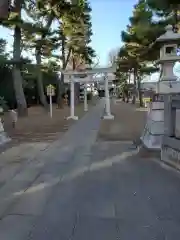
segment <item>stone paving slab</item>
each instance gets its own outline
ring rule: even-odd
[[[95,143],[92,149],[91,155],[92,153],[91,162],[93,161],[98,162],[96,161],[101,161],[108,158],[118,155],[119,155],[123,152],[127,151],[127,152],[135,148],[132,141],[99,141]]]
[[[11,215],[8,215],[0,221],[0,239],[5,240],[16,240],[14,239],[20,240],[24,240],[27,235],[28,231],[29,232],[33,225],[33,220],[34,220],[32,216]]]
[[[77,222],[77,212],[76,205],[74,201],[74,196],[76,188],[76,184],[74,180],[73,183],[71,182],[60,183],[56,188],[48,204],[47,205],[43,215],[35,221],[34,227],[31,230],[30,236],[27,240],[41,239],[46,240],[52,239],[56,240],[60,239],[64,240],[69,239],[72,235]]]
[[[49,144],[44,142],[45,143],[41,142],[42,143],[23,143],[17,146],[14,146],[9,149],[6,150],[0,154],[0,165],[6,164],[14,162],[21,162],[27,159],[34,158],[37,154],[38,153],[46,148]]]
[[[2,218],[8,214],[10,209],[12,205],[16,203],[20,197],[19,192],[25,192],[31,185],[34,180],[37,176],[37,175],[35,172],[34,175],[31,176],[31,181],[14,181],[10,182],[4,186],[2,188],[0,191],[0,217]]]
[[[115,240],[120,239],[119,236],[117,229],[117,222],[113,219],[106,219],[94,217],[80,217],[79,221],[74,234],[73,239],[74,240],[78,240],[83,239],[90,240],[94,239],[95,240],[110,240],[108,239]]]
[[[5,151],[0,154],[0,189],[3,187],[7,188],[6,187],[5,185],[11,184],[12,179],[16,180],[20,180],[27,181],[28,178],[32,179],[32,175],[33,175],[33,177],[35,172],[39,171],[39,166],[37,163],[37,159],[48,146],[46,143],[34,144],[30,143],[32,144],[22,144],[18,147],[12,147],[12,148]],[[33,161],[33,165],[32,164]],[[33,170],[32,167],[33,166]]]
[[[149,240],[153,240],[151,239],[157,240],[172,239],[170,238],[166,238],[165,236],[159,227],[160,226],[139,226],[122,221],[119,225],[118,227],[119,231],[119,236],[118,234],[119,239],[128,240],[145,240],[143,239]],[[171,238],[174,240],[177,238]]]
[[[9,213],[14,215],[18,214],[23,215],[29,215],[38,216],[42,214],[43,212],[49,197],[52,193],[54,184],[56,184],[59,180],[52,178],[52,175],[46,174],[41,174],[36,180],[24,193],[23,191],[16,194],[21,195],[22,193],[22,198],[20,195],[20,200],[15,204],[13,206],[12,211],[9,207],[8,211]]]

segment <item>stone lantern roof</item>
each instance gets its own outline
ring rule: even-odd
[[[156,43],[161,43],[172,42],[176,42],[180,40],[180,34],[178,33],[174,33],[173,31],[173,27],[170,25],[169,24],[166,28],[166,32],[158,38],[157,37]]]

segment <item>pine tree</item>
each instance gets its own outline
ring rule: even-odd
[[[13,10],[10,15],[8,20],[2,23],[6,25],[6,26],[10,26],[13,29],[14,33],[13,53],[13,63],[14,61],[13,67],[13,71],[12,69],[14,88],[16,97],[17,105],[18,112],[19,116],[23,116],[27,115],[27,105],[23,88],[23,79],[21,73],[21,55],[22,45],[21,32],[22,28],[24,25],[21,14],[22,14],[22,1],[20,0],[16,0],[14,4],[14,6]]]
[[[147,54],[147,50],[152,43],[162,34],[164,30],[165,22],[160,23],[155,22],[153,18],[153,12],[148,6],[145,0],[140,0],[134,7],[132,17],[129,18],[130,23],[127,27],[127,31],[122,31],[122,39],[125,45],[121,50],[119,54],[120,64],[123,61],[126,66],[128,66],[129,70],[133,71],[134,79],[134,92],[137,86],[139,95],[140,105],[142,105],[142,101],[140,88],[140,84],[143,74],[149,74],[153,71],[157,71],[157,68],[150,65],[152,63],[158,58],[159,53],[158,49],[154,49],[151,53],[151,55],[149,51]],[[135,97],[132,101],[135,102]],[[148,71],[149,68],[149,73]]]
[[[34,3],[30,2],[26,2],[25,7],[26,13],[29,18],[29,21],[33,23],[33,28],[31,32],[30,29],[24,29],[23,33],[23,37],[24,47],[28,50],[32,50],[36,60],[36,71],[37,83],[40,101],[43,106],[47,109],[48,109],[48,107],[44,90],[43,77],[43,61],[42,63],[43,58],[48,58],[52,57],[52,52],[56,46],[56,43],[54,43],[53,34],[53,32],[51,28],[54,18],[54,16],[50,5],[43,5],[37,4],[35,1]]]
[[[59,8],[59,12],[56,12],[56,16],[60,24],[59,27],[59,40],[61,40],[61,50],[62,68],[64,71],[67,67],[76,70],[80,68],[86,64],[91,65],[95,56],[95,51],[88,45],[91,41],[92,32],[91,25],[91,16],[90,18],[91,9],[88,2],[86,0],[82,0],[77,3],[67,3],[65,8]],[[63,87],[64,77],[62,73],[61,77],[61,81],[59,81],[59,87],[58,102],[60,106],[61,94]]]
[[[4,11],[3,19],[2,19],[1,24],[14,30],[13,58],[7,63],[13,65],[13,73],[14,87],[19,115],[27,115],[27,106],[23,86],[25,83],[23,79],[25,70],[26,67],[28,72],[36,67],[36,75],[41,103],[46,106],[45,96],[43,87],[42,72],[45,71],[59,71],[70,66],[74,69],[78,68],[80,64],[91,64],[95,55],[94,50],[89,46],[90,40],[92,34],[90,12],[91,14],[91,8],[86,0],[76,1],[71,2],[64,0],[15,0],[13,5],[9,2],[5,6],[3,0],[0,0],[0,11]],[[36,66],[21,57],[22,51],[28,51],[32,52],[32,49],[36,58]],[[63,74],[62,76],[62,81],[58,81],[59,87],[59,95],[60,97],[63,90]],[[21,17],[22,10],[27,13]],[[45,58],[49,62],[47,63],[42,62]],[[52,27],[53,22],[57,23]],[[63,64],[57,65],[58,62]]]
[[[166,19],[170,20],[174,30],[176,32],[180,30],[180,18],[179,14],[180,10],[180,5],[178,2],[172,3],[172,1],[168,0],[147,0],[147,3],[149,7],[150,8],[155,12],[157,16],[162,18],[163,17],[166,21]]]

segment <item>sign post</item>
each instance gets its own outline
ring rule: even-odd
[[[54,86],[50,84],[50,85],[47,86],[47,96],[49,96],[49,100],[50,110],[50,117],[52,118],[53,113],[52,112],[52,96],[55,96],[55,87]]]

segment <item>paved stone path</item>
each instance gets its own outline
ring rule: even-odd
[[[96,106],[82,119],[75,124],[65,135],[62,141],[57,141],[48,148],[39,154],[35,160],[30,160],[21,165],[11,179],[1,186],[0,191],[0,239],[5,240],[98,240],[145,240],[162,240],[175,240],[179,239],[180,233],[180,210],[179,206],[180,198],[180,174],[162,166],[160,164],[150,160],[144,160],[136,156],[136,149],[133,149],[129,142],[96,142],[96,138],[100,123],[100,119],[103,112],[103,101]]]

